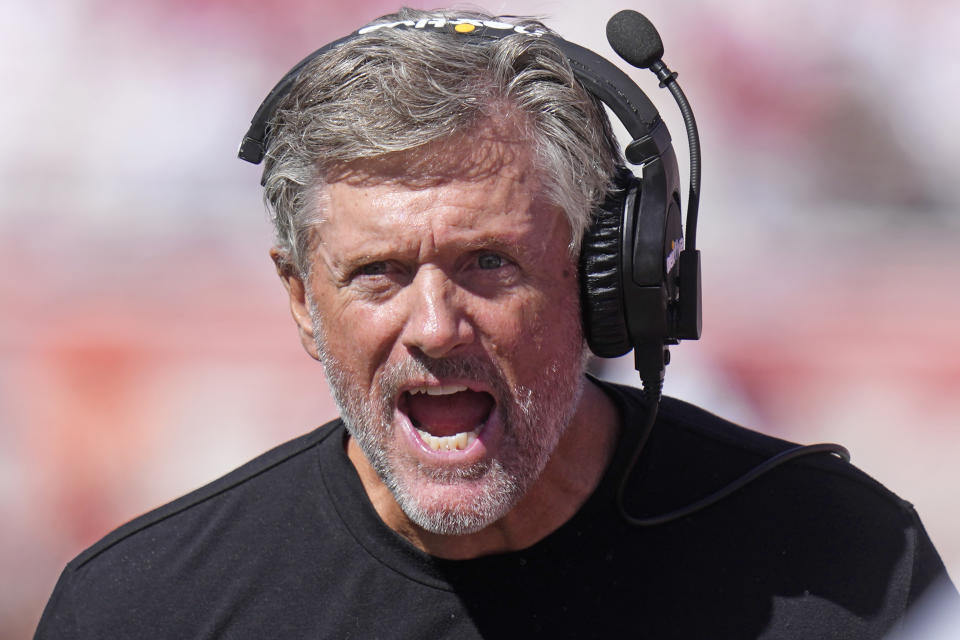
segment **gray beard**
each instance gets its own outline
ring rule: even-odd
[[[327,350],[321,327],[321,319],[311,306],[315,339],[330,387],[346,427],[408,518],[415,524],[432,533],[444,535],[463,535],[477,532],[503,517],[514,507],[541,474],[573,416],[583,390],[585,362],[585,351],[582,344],[577,349],[558,353],[556,359],[546,367],[545,373],[533,388],[518,385],[511,388],[502,370],[492,361],[476,356],[461,356],[439,359],[413,355],[402,363],[387,366],[376,379],[377,396],[367,401],[358,385],[349,380],[345,368]],[[416,474],[437,484],[482,483],[484,488],[468,504],[446,504],[442,509],[427,509],[423,498],[397,472],[398,465],[412,463],[399,458],[389,447],[396,399],[401,385],[411,379],[422,378],[425,373],[444,378],[482,380],[494,387],[492,393],[505,428],[497,458],[454,469],[439,469],[415,464]]]

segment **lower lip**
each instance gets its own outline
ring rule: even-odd
[[[480,426],[475,440],[464,449],[452,450],[434,450],[422,439],[408,416],[402,411],[397,411],[396,415],[400,418],[402,429],[409,448],[413,450],[418,457],[433,464],[469,464],[490,455],[502,435],[502,425],[495,407],[493,407],[484,423]]]

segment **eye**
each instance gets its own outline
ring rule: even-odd
[[[482,254],[478,257],[477,264],[480,269],[487,270],[498,269],[504,266],[505,262],[502,256],[496,254],[488,253],[486,254]]]
[[[472,253],[462,266],[458,278],[458,282],[467,289],[478,295],[486,297],[494,297],[506,293],[522,281],[522,271],[517,261],[512,259],[511,253],[503,253],[487,248]]]
[[[374,276],[386,274],[389,268],[388,262],[383,261],[379,261],[363,265],[355,271],[355,275],[362,276]]]
[[[356,266],[349,274],[344,283],[348,283],[362,287],[379,287],[386,286],[388,282],[395,282],[398,278],[402,277],[401,272],[396,264],[388,260],[378,260]]]

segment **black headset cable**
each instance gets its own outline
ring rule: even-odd
[[[769,472],[797,458],[815,454],[830,453],[849,463],[851,455],[846,448],[838,444],[828,443],[795,446],[772,456],[722,488],[680,508],[665,513],[649,516],[639,517],[631,515],[626,508],[624,499],[628,482],[655,426],[662,394],[662,377],[657,383],[655,378],[642,380],[647,408],[647,412],[640,436],[620,481],[616,496],[617,508],[622,518],[630,525],[640,527],[650,527],[669,523],[696,513],[715,504]]]

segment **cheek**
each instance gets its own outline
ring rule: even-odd
[[[327,300],[325,306],[321,308],[321,325],[323,329],[328,353],[353,380],[363,386],[369,386],[381,366],[388,360],[399,333],[397,315],[388,308],[368,307],[356,304],[337,304],[337,300]]]
[[[491,340],[491,349],[498,357],[512,360],[516,369],[532,368],[542,371],[546,360],[551,359],[561,345],[580,343],[582,339],[579,300],[575,286],[575,279],[571,279],[567,286],[559,286],[545,290],[538,290],[508,304],[501,304],[490,310],[482,319],[483,331]]]

